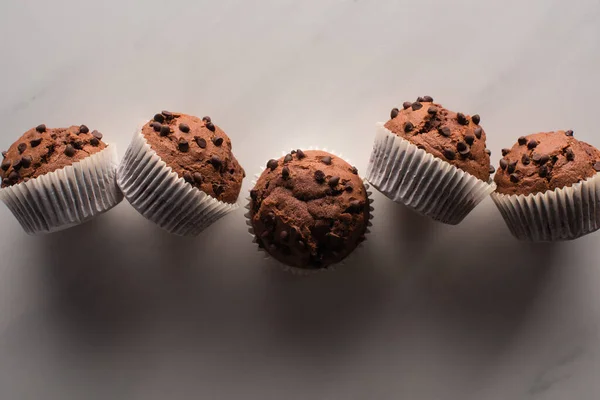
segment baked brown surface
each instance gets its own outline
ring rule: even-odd
[[[407,140],[436,157],[450,163],[455,166],[485,182],[489,182],[490,174],[494,172],[493,168],[490,164],[490,154],[486,147],[486,133],[479,124],[480,119],[478,115],[470,116],[445,109],[442,105],[435,103],[430,96],[419,97],[416,102],[405,102],[402,107],[392,109],[391,118],[385,125],[388,130]]]
[[[151,147],[164,162],[175,172],[188,183],[220,201],[234,204],[238,198],[245,172],[233,155],[231,141],[227,135],[207,117],[201,118],[185,114],[163,111],[143,126],[142,133]]]
[[[25,132],[7,151],[2,153],[4,157],[0,169],[0,176],[2,180],[2,187],[14,185],[73,164],[89,156],[102,150],[107,146],[102,140],[102,134],[97,131],[92,131],[84,125],[65,128],[48,128],[44,125],[40,125]]]
[[[365,187],[355,168],[340,158],[322,151],[306,151],[296,150],[278,160],[270,160],[251,193],[250,215],[252,224],[259,246],[263,248],[276,259],[291,266],[310,269],[324,268],[341,260],[351,253],[364,238],[370,214],[369,203]]]
[[[517,142],[511,149],[502,149],[503,157],[500,161],[500,166],[494,178],[497,185],[497,192],[510,195],[527,195],[570,186],[595,175],[600,169],[600,151],[587,143],[579,141],[573,137],[573,132],[569,130],[552,132],[538,133],[519,138]]]

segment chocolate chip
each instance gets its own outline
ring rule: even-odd
[[[282,177],[285,179],[289,178],[290,174],[290,171],[288,167],[286,166],[285,165],[282,169]]]
[[[338,185],[340,180],[340,177],[338,176],[334,176],[330,178],[328,182],[329,186],[334,187]]]
[[[76,151],[74,147],[70,144],[67,144],[66,149],[65,147],[64,153],[67,157],[71,157],[75,155]]]
[[[207,129],[208,129],[213,132],[215,132],[215,125],[211,122],[207,122],[205,125]]]
[[[182,123],[180,123],[179,126],[179,130],[184,133],[189,133],[190,129],[189,125]]]
[[[286,242],[289,238],[289,233],[287,231],[283,230],[282,230],[279,235],[280,240],[284,242]]]
[[[160,136],[168,136],[170,133],[170,127],[167,125],[162,125],[160,131]]]
[[[97,138],[93,137],[95,138],[90,139],[90,143],[91,145],[96,147],[97,146],[101,143],[100,142]]]
[[[459,112],[458,114],[457,112],[457,120],[459,124],[464,125],[468,125],[469,121],[468,120],[464,114]]]
[[[435,106],[430,106],[427,111],[428,113],[433,115],[438,114],[436,113],[440,110]]]
[[[329,156],[325,156],[321,158],[321,162],[322,162],[327,165],[331,165],[332,163],[332,158]]]
[[[165,119],[165,117],[161,114],[155,114],[153,120],[159,123],[160,124],[164,123]]]
[[[212,184],[212,187],[213,191],[217,197],[221,195],[224,191],[224,187],[222,185],[216,184]]]
[[[536,148],[538,144],[537,141],[533,140],[530,140],[527,145],[528,149],[532,149]]]
[[[206,140],[200,137],[196,137],[195,140],[199,147],[203,149],[206,148],[207,143]]]
[[[253,188],[250,192],[250,195],[251,199],[255,201],[258,197],[258,191],[254,189]]]
[[[205,123],[210,122],[211,122],[211,118],[208,116],[204,116],[202,119]]]
[[[293,156],[291,154],[287,154],[284,158],[283,162],[286,163],[287,163],[293,160]]]
[[[549,171],[547,166],[546,165],[542,165],[539,169],[539,176],[543,178],[548,176]]]
[[[472,116],[471,119],[472,120],[474,124],[479,125],[480,121],[480,116],[477,114],[476,114]]]
[[[103,137],[102,133],[98,132],[100,131],[95,130],[93,131],[92,132],[93,137],[98,138],[96,139],[101,140]]]
[[[524,165],[529,165],[531,161],[530,157],[526,154],[523,154],[521,161]]]
[[[353,166],[351,169],[351,172],[356,175],[358,175],[358,171],[356,167]]]
[[[419,110],[423,107],[421,103],[419,102],[413,102],[411,106],[413,111],[415,111]]]
[[[409,132],[413,130],[414,129],[414,125],[409,121],[405,123],[404,130],[405,132]]]
[[[510,177],[510,181],[514,183],[520,182],[519,181],[520,179],[518,175],[514,174],[511,174]]]
[[[186,182],[191,183],[193,183],[193,178],[190,172],[187,171],[183,173],[183,178]]]
[[[419,102],[423,102],[424,101],[423,97],[419,96],[416,101]]]
[[[438,131],[440,134],[446,137],[450,137],[451,135],[451,131],[449,127],[441,127],[443,128],[439,128]]]
[[[162,125],[160,123],[156,122],[151,122],[149,126],[156,132],[160,132],[161,127]]]
[[[573,161],[575,158],[575,154],[572,149],[570,149],[570,148],[566,150],[566,157],[568,161]]]
[[[403,105],[403,109],[407,109],[411,107],[412,103],[410,102],[404,102]]]
[[[482,133],[483,131],[481,127],[477,127],[474,132],[475,135],[477,139],[481,139]]]
[[[41,124],[39,125],[35,128],[38,133],[42,133],[46,132],[46,128],[45,124]]]
[[[500,168],[503,170],[507,169],[508,165],[508,163],[505,159],[501,159],[499,165],[500,163]]]
[[[518,143],[519,145],[523,145],[527,144],[527,138],[523,136],[518,138]]]
[[[23,158],[22,156],[21,163],[23,168],[28,168],[31,166],[32,162],[32,157],[30,156],[24,156]]]
[[[30,146],[33,148],[37,147],[42,142],[42,138],[37,138],[30,141]]]
[[[271,159],[267,162],[266,166],[272,171],[278,167],[278,163],[277,160]]]
[[[347,192],[352,192],[353,190],[353,185],[349,182],[345,184],[344,190]]]
[[[466,143],[461,141],[457,143],[457,150],[462,153],[463,151],[468,150],[468,147]]]
[[[350,200],[349,206],[345,211],[345,212],[350,213],[358,213],[362,211],[363,209],[363,204],[361,204],[361,202],[357,200],[352,200],[351,202]]]
[[[393,108],[390,113],[391,119],[393,119],[397,117],[399,113],[399,109],[397,108]]]
[[[464,139],[467,144],[472,145],[474,143],[475,137],[472,135],[465,135]]]
[[[5,158],[0,166],[1,169],[5,171],[9,169],[11,165],[11,164],[10,160],[6,159]]]
[[[432,97],[430,96],[423,96],[423,100],[421,101],[426,102],[432,102],[434,101]]]
[[[566,136],[573,136],[574,134],[573,130],[567,130],[565,133]]]
[[[223,142],[223,138],[221,137],[215,137],[217,138],[213,138],[212,141],[215,146],[221,146]]]
[[[181,138],[180,138],[178,143],[178,147],[179,151],[184,152],[188,152],[189,150],[189,144],[185,139]]]
[[[85,134],[89,132],[89,128],[85,125],[80,125],[79,129],[79,133],[81,134]]]
[[[443,153],[446,158],[450,160],[454,160],[456,157],[456,155],[454,151],[450,149],[446,148],[447,149],[444,149]]]
[[[317,170],[316,172],[315,170],[314,176],[315,180],[319,183],[320,183],[324,182],[325,178],[325,174],[323,171],[319,170]]]
[[[296,151],[296,156],[298,159],[302,159],[306,157],[305,153],[302,150],[298,149]]]
[[[21,155],[27,148],[27,145],[24,143],[20,143],[17,147],[18,150]]]
[[[213,155],[210,160],[211,163],[215,169],[219,169],[221,167],[222,163],[221,159],[218,156],[214,155]]]
[[[502,155],[503,157],[509,154],[510,153],[510,149],[505,148],[501,150]]]
[[[20,176],[19,173],[13,170],[8,176],[9,181],[15,183],[19,180]]]
[[[600,162],[596,162],[593,167],[597,172],[600,172]]]
[[[507,172],[510,174],[514,172],[515,172],[517,166],[517,162],[515,161],[516,162],[509,163],[507,168]]]
[[[485,151],[485,152],[488,156],[492,156],[490,155],[492,154],[490,150],[486,148]]]
[[[168,111],[163,110],[162,112],[161,110],[162,115],[167,119],[172,119],[174,117],[173,113],[172,113]]]
[[[489,173],[491,174],[495,173],[495,169],[491,164],[489,167]]]
[[[551,158],[547,155],[542,155],[539,160],[539,163],[543,164],[547,163],[550,159]]]
[[[1,153],[3,158],[5,158],[7,155],[7,151],[2,151]]]

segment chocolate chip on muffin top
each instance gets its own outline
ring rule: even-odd
[[[527,195],[570,186],[593,176],[600,170],[600,151],[587,143],[579,141],[573,137],[573,130],[566,131],[545,132],[520,137],[511,149],[502,149],[503,157],[500,161],[500,166],[494,178],[497,185],[497,192],[510,195]]]
[[[436,157],[450,163],[455,166],[487,183],[493,170],[490,164],[489,153],[486,149],[486,133],[480,125],[480,119],[479,115],[470,116],[448,110],[441,105],[434,102],[430,96],[418,97],[416,102],[404,102],[402,109],[394,108],[391,112],[391,119],[384,125],[387,129]]]
[[[232,152],[232,145],[228,136],[217,126],[213,123],[210,117],[199,118],[194,116],[166,111],[162,111],[154,116],[152,120],[143,126],[142,133],[151,147],[164,162],[175,172],[188,183],[218,200],[229,203],[233,203],[237,200],[245,173]]]
[[[95,130],[90,132],[89,128],[84,125],[65,128],[48,128],[42,124],[25,132],[7,151],[2,153],[4,158],[1,164],[0,173],[2,180],[2,187],[18,184],[73,164],[89,156],[102,150],[107,146],[102,140],[102,134]]]
[[[367,193],[356,169],[340,158],[322,151],[307,151],[297,150],[277,160],[269,160],[266,164],[266,168],[251,191],[250,217],[253,228],[259,245],[281,262],[293,266],[303,268],[324,268],[345,258],[364,238],[370,214]]]

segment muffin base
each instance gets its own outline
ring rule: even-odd
[[[33,235],[55,232],[80,224],[114,207],[122,201],[123,196],[116,183],[116,171],[118,160],[116,149],[114,145],[109,145],[104,149],[76,163],[19,184],[0,189],[0,198],[8,207],[28,234]]]
[[[525,195],[508,195],[494,192],[491,196],[506,222],[509,229],[514,236],[522,241],[545,242],[572,240],[593,232],[600,228],[600,172],[594,176],[573,186],[535,194]]]
[[[183,236],[196,236],[206,228],[225,215],[238,208],[238,203],[231,204],[220,201],[194,187],[178,176],[156,153],[147,142],[139,128],[135,134],[118,169],[117,182],[128,202],[142,215],[162,228],[173,234]]]
[[[435,220],[448,224],[455,225],[459,223],[486,197],[496,189],[493,182],[487,183],[456,167],[451,164],[437,158],[385,128],[382,124],[378,124],[374,144],[369,163],[366,178],[372,185],[387,197],[396,202],[404,204],[418,213],[428,216]]]
[[[248,229],[248,233],[252,236],[252,240],[256,245],[259,252],[263,255],[265,260],[273,260],[278,267],[283,270],[296,275],[305,276],[313,275],[324,272],[330,272],[336,270],[337,267],[343,267],[353,255],[357,251],[362,247],[366,240],[372,225],[374,207],[372,206],[373,200],[371,197],[372,193],[369,189],[370,187],[367,181],[363,179],[364,184],[369,206],[369,219],[365,233],[365,240],[357,245],[357,246],[347,257],[340,261],[325,268],[321,268],[313,269],[297,267],[288,265],[278,260],[269,254],[265,249],[258,246],[258,242],[252,225],[250,209],[251,199],[249,193],[251,189],[249,190],[245,208],[247,211],[244,215]],[[342,159],[352,166],[351,162],[335,152],[330,150],[314,147],[302,148],[308,150],[316,150],[328,152],[337,157]],[[261,171],[255,175],[251,183],[251,188],[254,187],[265,169],[262,165],[259,169]],[[282,152],[281,156],[285,156],[288,152]]]

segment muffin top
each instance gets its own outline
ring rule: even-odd
[[[1,165],[0,174],[2,181],[2,187],[14,185],[73,164],[103,149],[107,146],[102,140],[102,134],[96,130],[90,131],[88,127],[84,125],[65,128],[48,128],[42,124],[25,132],[8,150],[2,153],[4,158]]]
[[[600,169],[600,151],[587,143],[579,141],[573,137],[573,130],[532,134],[528,136],[520,137],[511,149],[502,149],[503,157],[500,161],[500,166],[494,178],[497,185],[497,192],[510,195],[527,195],[570,186],[595,175]]]
[[[142,133],[151,147],[164,162],[175,172],[188,183],[220,201],[231,203],[235,203],[238,197],[245,172],[233,155],[231,142],[228,136],[217,126],[213,124],[210,117],[201,118],[185,114],[163,111],[143,126]]]
[[[451,111],[434,102],[430,96],[419,97],[415,102],[404,102],[402,109],[394,108],[391,112],[391,119],[384,125],[388,130],[407,140],[434,156],[445,161],[488,183],[491,174],[494,170],[490,163],[490,152],[486,148],[486,133],[479,124],[480,120],[479,114],[471,116]]]
[[[277,160],[269,160],[264,171],[251,191],[250,215],[252,224],[259,246],[263,248],[276,259],[291,266],[310,269],[324,268],[341,260],[351,253],[364,238],[370,214],[368,197],[362,181],[356,169],[340,158],[323,151],[308,151],[296,150]]]

